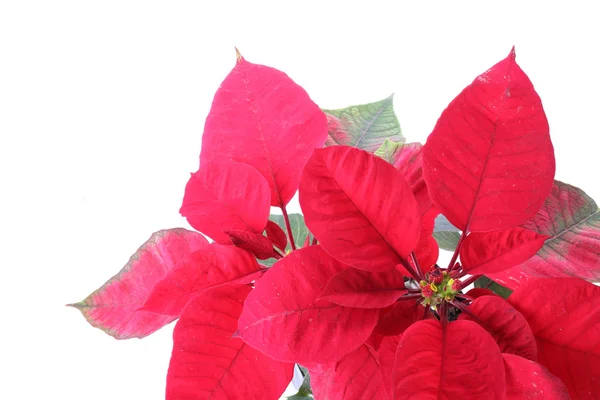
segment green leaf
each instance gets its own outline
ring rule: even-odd
[[[304,379],[302,384],[298,390],[298,393],[292,396],[287,397],[288,400],[296,400],[309,399],[313,399],[312,390],[310,384],[310,375],[305,368],[299,366],[304,376]]]
[[[456,249],[460,236],[460,232],[450,231],[441,231],[439,232],[433,232],[433,236],[436,241],[441,249],[449,251],[453,251]]]
[[[303,244],[308,234],[309,233],[304,221],[304,217],[300,214],[288,214],[296,247],[301,247]],[[287,235],[287,231],[284,219],[282,215],[271,214],[269,218],[272,221],[278,224],[283,230]],[[271,266],[277,261],[274,257],[269,259],[260,261],[261,265]],[[288,239],[288,243],[286,249],[286,253],[291,250],[290,242]]]
[[[394,142],[386,138],[381,146],[376,150],[374,154],[378,156],[393,165],[397,157],[396,155],[402,150],[403,144]]]
[[[477,280],[476,280],[474,284],[475,288],[484,288],[488,289],[506,299],[507,299],[513,291],[495,282],[486,276],[483,276]]]
[[[401,143],[405,142],[401,129],[393,108],[393,94],[387,98],[377,102],[359,105],[333,110],[323,109],[328,117],[329,129],[329,136],[325,146],[338,145],[346,145],[356,147],[373,153],[381,147],[386,139],[390,139],[392,142]]]

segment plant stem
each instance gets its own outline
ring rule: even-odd
[[[419,293],[420,294],[410,294],[404,295],[397,299],[397,301],[403,301],[420,298],[423,296]]]
[[[425,276],[421,267],[415,255],[414,251],[413,250],[410,254],[410,256],[414,265],[415,265],[417,274],[419,275],[420,279],[424,280],[425,278]]]
[[[287,231],[288,235],[288,237],[292,251],[297,249],[294,240],[290,222],[288,214],[285,206],[281,207],[281,208]]]
[[[418,282],[423,279],[418,274],[412,267],[409,262],[402,258],[401,259],[401,264],[406,270],[406,271],[410,273],[414,279]]]
[[[273,248],[274,252],[276,255],[276,257],[274,258],[280,259],[284,257],[277,249]]]
[[[426,319],[429,313],[430,309],[430,305],[427,305],[425,308],[423,315],[421,319],[423,320]]]
[[[450,273],[454,268],[455,263],[458,258],[459,253],[462,246],[463,241],[466,235],[464,230],[460,237],[453,255],[448,267],[447,272]]]
[[[442,329],[444,329],[448,322],[448,304],[446,301],[442,301],[441,306],[440,304],[439,316],[441,321],[442,327]]]
[[[483,275],[473,275],[467,279],[463,282],[461,282],[461,289],[469,285],[474,282],[482,276]]]

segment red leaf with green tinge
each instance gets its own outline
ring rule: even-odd
[[[231,230],[226,232],[234,245],[247,251],[255,255],[260,260],[265,260],[274,257],[276,254],[274,250],[272,241],[261,234],[254,233],[241,230]]]
[[[286,234],[280,226],[276,223],[268,219],[265,230],[267,236],[275,246],[279,248],[281,251],[285,252],[287,244],[287,238]]]
[[[193,400],[211,399],[215,400],[244,399],[270,400],[279,398],[292,378],[294,365],[273,360],[244,343],[240,338],[231,337],[237,329],[237,321],[242,309],[244,300],[252,288],[246,285],[231,285],[209,290],[193,299],[184,310],[173,332],[173,349],[167,377],[166,400],[188,399]]]
[[[417,204],[409,186],[402,175],[389,164],[378,157],[361,150],[344,146],[336,146],[316,150],[307,164],[302,177],[299,198],[307,226],[327,252],[344,263],[366,271],[383,271],[390,270],[408,256],[418,242],[421,222],[417,210]]]
[[[440,213],[435,208],[431,207],[426,211],[421,220],[422,222],[419,240],[415,248],[414,252],[423,272],[429,271],[433,265],[435,265],[439,256],[439,247],[436,240],[433,236],[436,216]]]
[[[512,289],[516,288],[522,283],[531,279],[542,277],[578,277],[593,282],[600,282],[600,215],[597,204],[587,195],[582,190],[559,181],[555,181],[551,193],[534,218],[524,224],[523,227],[550,237],[535,256],[516,267],[498,274],[489,275],[491,278]]]
[[[402,134],[399,122],[394,112],[393,103],[393,94],[383,100],[371,103],[351,106],[345,108],[333,110],[323,110],[328,115],[329,123],[329,137],[326,143],[327,146],[336,145],[346,145],[365,150],[372,153],[379,149],[383,142],[387,139],[397,142],[402,142],[405,140]]]
[[[192,175],[186,186],[184,199],[180,212],[188,221],[192,227],[221,243],[232,243],[224,231],[231,230],[244,230],[255,233],[262,233],[269,217],[270,203],[270,194],[268,184],[258,171],[243,163],[230,161],[217,163],[204,167]]]
[[[468,235],[464,241],[460,251],[460,258],[463,268],[467,273],[475,275],[497,273],[515,266],[531,258],[543,246],[547,236],[542,235],[523,228],[518,227],[500,231],[481,233],[472,233]]]
[[[385,390],[377,358],[373,350],[366,345],[362,345],[357,349],[350,353],[345,355],[334,367],[321,372],[311,372],[311,385],[315,398],[319,400],[391,400]]]
[[[467,308],[468,312],[463,312],[459,317],[460,320],[470,320],[479,324],[493,336],[500,348],[501,352],[513,354],[535,361],[537,360],[537,348],[535,339],[531,328],[523,315],[501,297],[492,295],[485,295],[475,299]]]
[[[256,288],[247,299],[239,323],[239,335],[247,343],[275,359],[299,363],[305,365],[335,362],[364,343],[373,330],[378,318],[379,310],[342,307],[325,300],[317,300],[332,277],[347,267],[327,254],[317,245],[301,249],[293,252],[273,265],[257,283]]]
[[[591,399],[600,398],[600,308],[596,305],[600,295],[600,287],[576,278],[550,278],[533,280],[523,284],[513,292],[508,301],[523,314],[530,326],[536,339],[538,350],[538,361],[566,385],[572,398]]]
[[[499,349],[493,338],[478,325],[470,321],[455,321],[447,324],[445,328],[437,321],[428,320],[415,323],[403,333],[396,354],[396,361],[393,373],[394,400],[413,399],[477,399],[481,398],[492,399],[505,399],[505,379],[504,362]]]
[[[537,399],[552,400],[565,400],[570,399],[567,389],[560,380],[548,372],[546,368],[537,363],[512,354],[502,354],[505,361],[507,400]]]
[[[193,251],[208,246],[207,240],[200,234],[180,228],[157,231],[136,252],[120,272],[109,280],[100,288],[91,294],[83,301],[69,305],[79,309],[90,324],[101,329],[110,335],[118,339],[141,338],[150,334],[174,320],[176,316],[159,315],[149,312],[136,310],[145,302],[156,285],[181,261]]]
[[[327,136],[327,120],[325,115],[302,88],[292,81],[286,74],[273,68],[250,63],[239,56],[236,65],[220,86],[214,98],[210,112],[206,120],[202,142],[200,161],[202,167],[219,160],[230,159],[248,164],[256,168],[268,181],[271,192],[271,205],[281,207],[288,203],[298,188],[302,169],[315,148],[323,146]]]
[[[187,303],[200,292],[213,287],[228,284],[242,284],[249,283],[260,277],[264,271],[249,252],[234,246],[214,243],[209,246],[193,253],[175,267],[159,282],[154,287],[142,309],[159,314],[176,316],[180,315]]]
[[[392,305],[401,296],[407,292],[404,287],[404,278],[402,274],[394,269],[383,272],[369,272],[358,270],[354,268],[347,268],[336,275],[330,280],[320,298],[330,301],[336,304],[348,307],[365,308],[383,308]]]
[[[514,48],[509,56],[478,77],[455,98],[442,114],[423,148],[424,163],[423,172],[433,202],[453,225],[464,231],[479,232],[505,229],[518,226],[534,216],[550,192],[555,170],[555,160],[548,125],[541,101],[529,79],[515,61]]]

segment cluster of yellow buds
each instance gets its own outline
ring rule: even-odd
[[[427,281],[422,279],[419,283],[422,296],[426,300],[422,303],[432,306],[434,308],[443,301],[450,302],[454,300],[456,295],[461,288],[461,282],[450,277],[446,271],[442,271],[437,267],[427,274]]]

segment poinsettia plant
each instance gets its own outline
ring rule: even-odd
[[[177,227],[153,233],[118,274],[76,306],[90,323],[118,339],[141,338],[177,319],[166,386],[166,399],[278,399],[289,384],[296,364],[306,367],[307,379],[294,398],[339,399],[600,399],[600,288],[592,284],[600,280],[600,214],[594,201],[578,188],[554,180],[555,159],[544,109],[531,81],[515,61],[515,50],[467,86],[442,113],[425,144],[405,143],[390,97],[379,102],[335,110],[322,110],[282,71],[248,62],[238,53],[236,65],[216,93],[203,133],[199,170],[189,178],[180,212],[197,232]],[[287,205],[298,191],[302,214],[288,214]],[[448,265],[438,265],[439,247],[454,252]],[[280,213],[269,215],[274,206]]]

